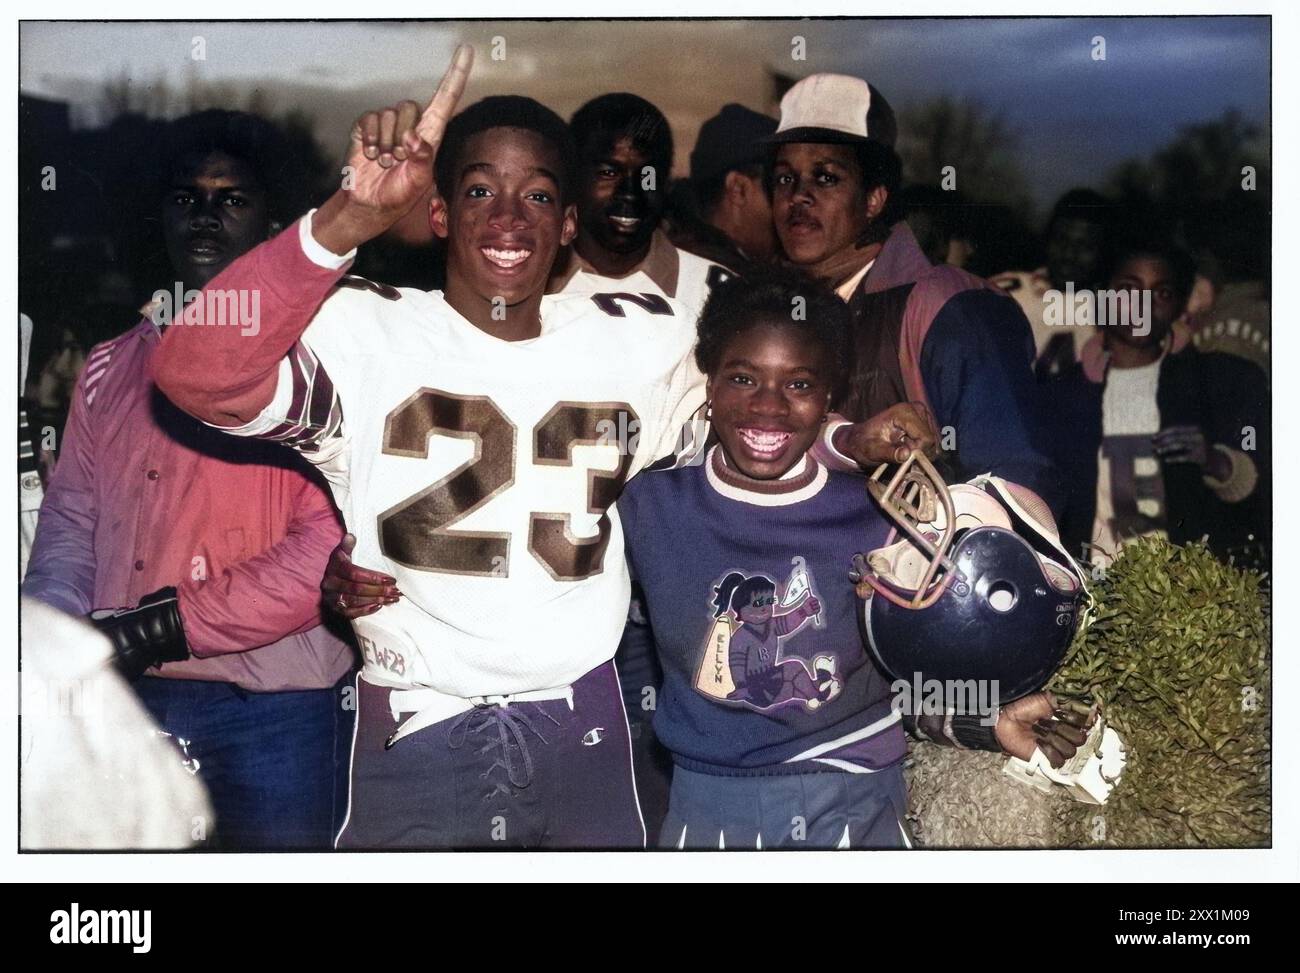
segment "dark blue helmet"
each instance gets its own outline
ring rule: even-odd
[[[913,453],[887,482],[880,468],[869,482],[873,496],[902,533],[892,532],[887,545],[856,560],[860,593],[868,597],[865,614],[869,645],[879,665],[894,678],[909,682],[996,681],[995,695],[1004,703],[1041,688],[1057,670],[1075,634],[1087,594],[1083,572],[1061,545],[1050,510],[1033,492],[989,475],[949,488],[923,454]]]

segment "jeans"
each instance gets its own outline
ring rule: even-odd
[[[348,679],[329,689],[263,693],[250,692],[228,683],[144,677],[133,684],[138,696],[163,730],[187,742],[188,754],[199,763],[199,775],[207,787],[216,816],[215,827],[195,826],[200,846],[228,850],[279,849],[328,849],[346,808],[347,756],[355,710],[344,706],[343,688]]]

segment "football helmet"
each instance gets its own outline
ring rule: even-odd
[[[1054,673],[1074,637],[1087,594],[1084,572],[1061,545],[1052,514],[1043,501],[1027,489],[988,474],[949,488],[926,456],[916,450],[889,476],[883,464],[868,481],[869,492],[895,525],[884,546],[854,559],[854,577],[860,595],[867,599],[865,618],[869,645],[880,667],[897,679],[947,682],[953,680],[997,681],[996,693],[1003,704],[1042,687]]]

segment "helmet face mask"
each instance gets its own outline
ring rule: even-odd
[[[866,627],[870,646],[882,668],[898,679],[981,680],[996,682],[1003,702],[1041,687],[1051,677],[1072,640],[1086,593],[1082,571],[1060,544],[1050,512],[1037,495],[991,475],[949,487],[928,459],[915,452],[889,475],[884,465],[869,479],[869,491],[895,526],[885,545],[858,559],[859,592],[866,600]]]
[[[910,558],[907,571],[897,558],[876,559],[882,568],[888,563],[887,575],[874,570],[863,578],[877,593],[903,607],[921,608],[933,603],[959,571],[946,555],[955,537],[956,531],[935,528],[955,523],[956,516],[950,492],[939,473],[921,452],[913,451],[888,481],[883,480],[886,465],[878,467],[868,482],[868,490],[881,508],[908,537],[893,548],[897,555],[907,556],[910,549],[928,556],[924,572],[918,580],[907,576],[915,572],[915,558]],[[904,602],[896,591],[911,580],[914,594]]]

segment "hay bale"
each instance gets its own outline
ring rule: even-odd
[[[932,848],[970,848],[981,847],[1014,848],[1049,847],[1056,843],[1059,826],[1054,806],[1058,798],[1018,784],[1001,772],[1006,757],[990,752],[963,751],[914,741],[904,771],[909,793],[909,820],[917,846]]]

